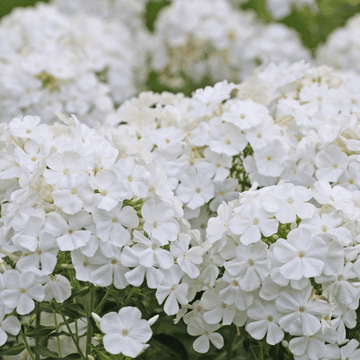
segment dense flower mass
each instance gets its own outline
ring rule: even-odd
[[[239,199],[228,203],[224,202],[219,206],[217,216],[209,220],[207,228],[207,239],[202,246],[206,250],[199,274],[192,286],[201,292],[201,299],[186,307],[179,313],[188,326],[188,332],[194,336],[202,335],[194,343],[195,351],[206,352],[208,348],[208,341],[200,330],[213,333],[223,325],[235,324],[244,327],[252,338],[259,340],[265,337],[268,344],[274,345],[282,341],[287,333],[290,351],[295,355],[295,359],[323,359],[330,348],[334,355],[333,359],[338,359],[346,349],[338,347],[346,342],[346,328],[353,328],[356,324],[356,311],[360,296],[358,262],[357,257],[359,250],[358,240],[359,218],[358,195],[342,188],[344,197],[338,204],[322,197],[318,189],[329,184],[322,181],[315,183],[314,190],[290,184],[281,184],[256,190],[256,185],[248,191],[241,193]],[[215,333],[208,338],[217,347],[222,347],[222,337]],[[341,202],[347,208],[340,211],[337,205]],[[312,198],[316,200],[317,206],[313,204]],[[208,263],[209,258],[215,259]]]
[[[0,356],[18,355],[25,359],[80,359],[171,358],[173,344],[185,348],[189,358],[204,357],[265,359],[268,353],[273,360],[354,360],[359,358],[360,240],[360,81],[358,61],[359,16],[354,16],[345,27],[331,34],[326,44],[317,49],[314,64],[295,31],[270,19],[289,21],[305,15],[324,17],[325,2],[284,0],[251,1],[243,0],[54,0],[49,4],[15,10],[0,21],[0,306]],[[160,91],[166,89],[182,89],[187,95]],[[320,36],[324,31],[318,23],[313,30]]]
[[[320,46],[317,51],[317,59],[318,63],[324,63],[341,70],[348,70],[360,72],[360,65],[358,60],[360,53],[360,41],[359,37],[360,25],[360,16],[357,14],[348,20],[346,26],[337,29],[332,32],[324,45]]]
[[[297,34],[282,24],[272,24],[266,25],[256,20],[254,13],[241,11],[234,8],[225,0],[208,1],[204,0],[188,1],[174,1],[160,12],[155,25],[156,29],[154,34],[152,52],[152,68],[161,73],[161,80],[169,86],[176,89],[183,86],[184,74],[197,83],[208,76],[213,82],[225,79],[232,81],[239,81],[251,73],[253,69],[264,62],[285,60],[292,61],[310,58],[310,54],[301,44]]]
[[[40,116],[46,122],[54,122],[57,110],[75,114],[91,125],[102,122],[105,115],[112,111],[115,103],[119,103],[136,93],[137,76],[142,72],[135,71],[141,63],[142,57],[135,53],[132,36],[129,29],[119,22],[107,21],[88,15],[81,15],[70,17],[60,13],[53,6],[41,4],[34,8],[16,9],[1,21],[0,30],[0,67],[2,75],[0,82],[0,108],[3,121],[9,121],[15,116],[31,114]]]
[[[5,271],[0,292],[0,306],[5,315],[15,311],[22,316],[35,310],[35,301],[64,303],[71,295],[73,286],[59,269],[68,267],[67,261],[72,263],[77,281],[88,282],[99,287],[113,286],[117,289],[125,289],[128,285],[139,286],[146,280],[148,287],[156,290],[160,304],[167,298],[164,306],[167,313],[175,314],[179,311],[178,302],[184,306],[187,302],[188,285],[184,283],[175,288],[185,273],[194,279],[199,273],[196,266],[202,262],[203,249],[198,245],[199,233],[191,230],[187,221],[182,218],[183,211],[181,202],[175,197],[168,184],[165,171],[156,163],[149,163],[149,145],[134,138],[128,147],[120,141],[122,134],[114,129],[105,136],[81,123],[73,116],[69,119],[60,114],[63,123],[55,123],[51,126],[40,124],[40,117],[28,116],[15,119],[1,127],[0,177],[1,181],[1,253],[12,259],[12,266],[3,263]],[[105,348],[112,353],[122,353],[128,356],[136,356],[143,348],[142,344],[151,337],[150,327],[142,338],[137,331],[144,332],[142,324],[124,325],[126,331],[133,332],[121,344],[110,334],[114,326],[104,320],[100,324],[101,330],[107,334],[104,338]],[[16,324],[9,316],[4,323],[4,329],[14,335]]]
[[[145,9],[147,0],[126,1],[127,0],[52,0],[52,2],[60,11],[69,15],[73,15],[79,13],[87,13],[87,14],[99,16],[107,20],[110,19],[124,23],[131,29],[136,32],[144,27],[143,19],[145,15]]]

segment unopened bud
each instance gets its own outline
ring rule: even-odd
[[[88,354],[88,359],[91,360],[95,360],[95,358],[93,356],[89,355]]]
[[[155,322],[156,322],[159,317],[159,315],[155,315],[155,316],[149,319],[148,322],[151,327]]]
[[[91,314],[93,318],[97,325],[98,324],[102,321],[101,320],[100,316],[93,312]]]
[[[288,348],[289,346],[289,345],[288,341],[284,340],[283,340],[281,344],[282,344],[283,347]]]

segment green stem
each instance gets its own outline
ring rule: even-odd
[[[41,318],[41,303],[36,303],[36,326],[37,328],[40,324]],[[40,355],[38,349],[39,344],[40,340],[40,336],[36,336],[35,341],[35,354],[36,360],[40,360]]]
[[[56,311],[54,310],[53,309],[54,322],[56,330],[56,332],[59,332],[59,327],[57,321],[56,315]],[[61,349],[59,336],[56,336],[57,340],[58,354],[60,358],[62,357],[61,353]]]
[[[131,291],[130,292],[125,300],[122,305],[122,307],[125,307],[130,300],[132,296],[136,290],[136,287],[132,287]]]
[[[87,359],[89,354],[90,356],[91,348],[91,342],[93,331],[93,330],[91,322],[91,313],[92,313],[94,309],[95,293],[95,287],[91,284],[89,295],[89,303],[87,315],[87,329],[86,348],[86,357]]]
[[[260,349],[260,359],[263,360],[264,360],[263,345],[263,341],[261,340],[262,341],[258,341]]]
[[[106,293],[101,301],[94,311],[96,313],[100,311],[101,311],[102,308],[106,300],[110,293],[113,288],[113,284],[111,284],[108,289]]]
[[[252,346],[251,341],[249,343],[249,348],[252,354],[254,359],[257,360],[259,360]]]
[[[81,357],[85,360],[87,359],[84,355],[75,336],[74,335],[65,316],[60,312],[61,315],[65,324],[72,339]]]
[[[27,350],[29,353],[29,354],[33,360],[35,360],[34,354],[33,354],[29,345],[27,341],[26,337],[21,329],[20,333],[22,337]]]

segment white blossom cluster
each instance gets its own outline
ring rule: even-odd
[[[360,55],[360,39],[359,35],[360,27],[360,15],[358,14],[348,20],[346,26],[334,30],[329,36],[326,42],[317,49],[317,60],[319,64],[327,64],[341,70],[348,70],[360,72],[360,65],[358,60]]]
[[[258,182],[261,186],[276,184],[281,180],[303,186],[312,187],[315,181],[324,180],[336,185],[340,185],[349,190],[359,190],[360,186],[359,170],[360,166],[359,157],[360,145],[359,130],[360,120],[359,116],[360,96],[359,77],[356,73],[340,74],[326,66],[314,67],[304,62],[299,62],[289,65],[284,63],[278,65],[272,64],[260,70],[251,78],[239,86],[238,97],[243,98],[250,98],[267,106],[274,122],[255,135],[263,142],[258,144],[251,143],[255,153],[244,160],[244,166],[252,182]]]
[[[52,3],[62,12],[68,15],[80,14],[85,13],[102,17],[104,19],[109,20],[109,19],[122,22],[135,32],[144,27],[145,8],[148,0],[137,0],[133,1],[121,0],[52,0]]]
[[[280,127],[276,125],[265,106],[250,100],[231,99],[231,94],[235,89],[235,84],[224,81],[213,86],[197,90],[190,99],[180,94],[175,95],[168,93],[156,94],[149,92],[140,93],[139,97],[125,102],[113,115],[109,116],[106,125],[110,127],[119,124],[118,131],[123,133],[123,139],[131,134],[134,138],[138,137],[152,146],[152,162],[161,165],[166,172],[170,187],[184,204],[185,216],[194,228],[204,231],[211,211],[215,212],[222,201],[229,201],[236,198],[240,179],[230,176],[230,170],[235,166],[241,167],[239,156],[248,147],[258,148],[267,144],[272,139],[280,136]],[[259,138],[259,133],[264,134],[263,138]],[[269,132],[270,127],[274,128]]]
[[[114,129],[105,135],[79,122],[75,116],[68,119],[59,113],[63,123],[55,123],[51,126],[40,123],[40,118],[32,115],[12,119],[9,124],[2,123],[0,135],[1,146],[0,159],[0,191],[1,213],[0,248],[1,258],[8,256],[14,264],[1,263],[4,273],[0,275],[0,310],[3,315],[11,313],[15,309],[18,315],[28,314],[34,310],[35,302],[52,301],[61,303],[70,297],[72,287],[68,279],[60,273],[69,266],[75,267],[76,279],[102,287],[113,285],[118,289],[124,289],[129,285],[140,286],[146,277],[148,288],[157,289],[157,297],[161,304],[169,294],[164,311],[174,314],[178,312],[178,301],[185,306],[188,286],[184,283],[174,290],[175,283],[186,274],[193,278],[200,273],[195,264],[202,263],[203,248],[199,246],[199,232],[191,230],[187,221],[183,217],[182,203],[174,195],[168,184],[165,171],[158,165],[149,161],[151,144],[126,136],[127,142],[121,140],[124,135]],[[128,344],[131,329],[140,321],[140,311],[131,310],[129,314],[122,315],[126,308],[122,308],[118,316],[133,317],[131,324],[126,321],[121,337],[125,337],[123,351],[119,344],[107,346],[106,335],[104,339],[105,348],[112,353],[122,353],[128,356],[136,356],[144,346]],[[12,334],[21,326],[12,317],[5,319],[2,328]],[[103,319],[99,327],[106,334],[113,328]],[[140,343],[145,343],[150,337],[146,330],[143,339]],[[111,339],[110,344],[114,343],[114,335]]]
[[[201,299],[183,307],[178,314],[177,320],[183,317],[190,335],[199,336],[193,345],[197,352],[208,352],[210,340],[219,349],[223,344],[222,336],[215,331],[223,325],[235,324],[240,327],[244,326],[253,339],[261,340],[266,336],[267,344],[274,345],[285,339],[296,360],[343,359],[357,359],[360,353],[357,340],[352,340],[346,346],[346,329],[355,327],[360,294],[360,251],[359,192],[351,192],[340,186],[331,187],[327,181],[317,181],[312,190],[291,184],[280,184],[256,190],[257,184],[248,191],[241,193],[238,199],[228,203],[224,202],[218,208],[217,216],[209,220],[207,228],[207,240],[203,245],[204,253],[199,275],[192,284],[192,299],[197,291],[202,291]]]
[[[202,0],[176,0],[160,12],[156,21],[152,47],[152,69],[162,74],[161,81],[173,88],[183,87],[183,75],[190,77],[193,81],[198,82],[207,77],[216,82],[225,79],[232,81],[240,81],[254,70],[260,64],[270,61],[294,61],[302,59],[310,59],[310,53],[301,44],[296,32],[281,24],[273,24],[265,25],[256,20],[255,12],[243,12],[233,7],[227,0],[216,0],[212,1]]]
[[[274,19],[281,19],[290,15],[294,8],[299,9],[306,7],[310,8],[315,13],[318,9],[316,0],[267,0],[267,8]]]
[[[90,15],[81,15],[70,17],[60,13],[54,6],[39,3],[35,8],[17,8],[9,15],[3,18],[0,23],[0,67],[2,75],[0,81],[0,109],[3,121],[9,122],[14,116],[30,114],[40,116],[46,122],[53,122],[57,111],[76,114],[92,125],[103,121],[106,114],[114,110],[114,102],[119,103],[135,94],[137,90],[137,73],[142,73],[135,71],[142,61],[141,53],[136,53],[130,30],[119,22],[106,21]]]

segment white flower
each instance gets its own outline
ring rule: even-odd
[[[4,278],[4,282],[6,289],[2,291],[1,298],[5,305],[12,309],[16,308],[18,314],[22,315],[29,314],[35,307],[34,299],[35,300],[40,302],[44,300],[45,294],[44,289],[37,280],[32,272],[27,272],[21,273],[16,270],[7,270]]]
[[[165,276],[163,281],[158,287],[155,295],[160,305],[167,297],[164,306],[164,310],[167,315],[175,315],[179,310],[178,301],[181,305],[185,305],[189,302],[186,297],[188,292],[188,285],[184,283],[179,284],[180,281],[184,274],[178,265],[174,265],[168,270],[162,270]]]
[[[203,172],[197,173],[191,172],[183,175],[181,179],[181,183],[177,190],[177,195],[181,201],[185,203],[189,208],[193,210],[203,205],[211,199],[214,195],[214,186],[211,182],[207,174]]]
[[[71,296],[71,291],[72,287],[68,279],[62,275],[58,274],[54,275],[49,275],[48,280],[44,286],[45,294],[44,301],[50,301],[55,298],[56,302],[61,303],[63,302]]]
[[[273,250],[274,257],[280,262],[284,264],[280,268],[280,273],[286,278],[292,280],[299,280],[303,277],[308,278],[321,275],[324,265],[323,260],[329,250],[326,244],[321,238],[316,236],[312,238],[310,232],[302,228],[291,230],[287,236],[287,240],[279,239],[275,244]]]
[[[7,336],[6,332],[7,332],[15,336],[19,333],[21,329],[21,325],[19,320],[14,316],[9,316],[4,320],[5,315],[6,315],[0,307],[0,346],[4,345],[6,342],[8,337]]]
[[[201,264],[203,260],[202,256],[203,252],[203,248],[199,246],[194,246],[189,249],[189,245],[191,238],[189,234],[180,233],[178,241],[173,241],[170,245],[170,250],[173,256],[177,258],[176,260],[181,269],[191,278],[193,279],[197,278],[200,274],[200,270],[196,265]]]
[[[100,330],[105,333],[103,338],[104,346],[107,351],[112,354],[123,354],[130,357],[135,357],[141,353],[144,347],[144,344],[151,338],[152,334],[149,323],[145,320],[141,319],[141,312],[137,308],[131,307],[124,307],[117,313],[111,312],[103,316],[100,323]]]
[[[295,186],[291,184],[285,184],[283,185],[279,185],[273,188],[272,192],[266,195],[263,199],[262,204],[265,210],[271,213],[275,213],[276,218],[282,223],[290,223],[295,221],[298,215],[301,219],[312,218],[315,208],[312,204],[306,202],[313,197],[310,190],[300,186]]]
[[[285,160],[287,156],[287,152],[285,148],[281,142],[277,138],[269,143],[265,146],[254,153],[254,157],[256,164],[257,169],[260,175],[275,177],[280,176],[285,166]]]
[[[218,324],[208,324],[198,317],[193,317],[190,321],[187,328],[188,333],[193,336],[199,336],[195,341],[193,345],[194,350],[200,353],[206,353],[209,349],[210,345],[209,340],[216,347],[219,349],[223,347],[224,341],[221,335],[214,332],[221,326]]]
[[[248,317],[254,321],[252,321],[247,323],[246,330],[254,339],[261,340],[267,332],[266,341],[269,345],[274,345],[282,340],[284,336],[283,330],[279,327],[278,322],[281,318],[281,314],[277,310],[274,302],[269,302],[254,300],[253,304],[247,311]]]

